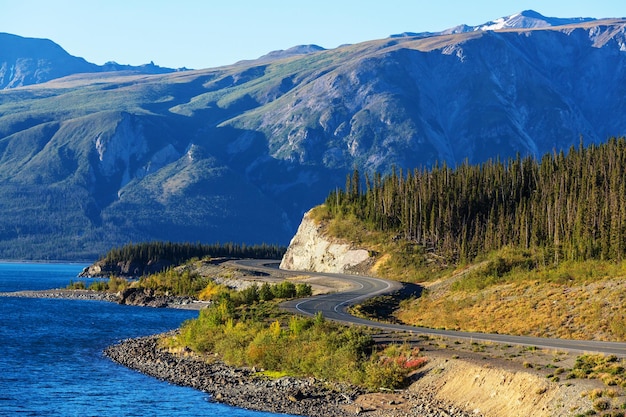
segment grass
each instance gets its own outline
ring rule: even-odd
[[[569,286],[536,280],[532,280],[496,285],[480,291],[455,290],[439,298],[431,298],[428,294],[421,298],[403,303],[396,315],[400,321],[426,327],[531,336],[620,341],[626,340],[626,335],[624,323],[626,302],[623,296],[626,291],[626,283],[617,277],[589,283]]]
[[[596,355],[587,354],[578,357],[574,366],[571,370],[567,377],[569,378],[590,379],[598,379],[603,381],[606,385],[626,388],[626,362],[612,355]],[[598,396],[603,395],[600,392]]]
[[[323,212],[314,214],[328,223],[328,234],[355,241],[377,254],[376,275],[407,282],[421,282],[426,287],[421,297],[409,299],[401,303],[393,302],[400,307],[390,319],[423,327],[506,334],[579,339],[593,338],[599,340],[626,341],[626,283],[623,279],[626,263],[592,260],[580,262],[568,262],[555,266],[543,267],[535,254],[527,251],[505,248],[476,261],[474,266],[466,266],[453,271],[451,266],[438,264],[429,260],[428,256],[410,244],[402,241],[395,242],[388,236],[370,231],[350,217],[326,220]],[[354,311],[370,317],[372,308],[378,311],[389,303],[382,298],[355,307]],[[435,281],[444,289],[435,291]]]

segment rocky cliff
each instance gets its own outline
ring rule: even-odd
[[[280,269],[340,273],[348,272],[352,269],[368,261],[370,257],[367,250],[357,248],[324,235],[322,225],[315,222],[309,211],[305,214],[296,234],[291,241],[287,251],[282,260]]]

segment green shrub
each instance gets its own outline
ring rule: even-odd
[[[126,279],[118,277],[112,276],[109,278],[108,285],[108,291],[113,292],[117,292],[122,291],[125,289],[129,286],[129,282]]]
[[[73,282],[75,281],[70,281],[69,286],[68,284],[67,289],[75,289],[82,290],[86,289],[85,282],[81,281]]]
[[[599,398],[594,401],[593,406],[596,411],[603,411],[608,410],[611,406],[611,402],[609,399],[605,398]]]
[[[612,355],[587,354],[577,357],[576,361],[568,377],[569,378],[596,379],[600,379],[606,384],[612,386],[626,386],[626,370],[624,364],[624,360]]]
[[[239,304],[252,304],[257,302],[260,300],[259,291],[259,286],[255,283],[242,290],[238,292],[239,300]]]
[[[296,284],[296,297],[299,298],[308,297],[312,295],[312,287],[308,284],[302,283],[298,283],[300,284]]]
[[[296,296],[297,292],[296,287],[292,282],[288,281],[284,281],[271,287],[275,298],[292,298]]]
[[[203,277],[196,273],[193,273],[187,270],[180,272],[174,269],[168,269],[167,271],[141,278],[135,285],[139,288],[151,289],[157,294],[166,294],[178,296],[191,296],[196,297],[199,293],[205,289],[210,279]]]
[[[108,286],[107,282],[98,280],[99,281],[95,281],[89,285],[89,289],[95,291],[106,291],[108,290]]]
[[[262,301],[270,301],[274,299],[274,295],[272,291],[271,287],[269,283],[266,282],[261,285],[258,292],[259,294],[259,299]]]

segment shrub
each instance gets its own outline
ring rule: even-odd
[[[258,292],[259,294],[259,299],[262,301],[270,301],[274,299],[274,295],[271,288],[269,283],[266,282],[261,285]]]
[[[593,406],[596,411],[603,411],[608,410],[611,406],[611,402],[609,399],[605,398],[599,398],[594,401]]]
[[[296,286],[292,282],[288,281],[284,281],[271,287],[275,298],[291,298],[295,297],[297,293],[296,290]]]
[[[365,374],[365,384],[368,388],[373,389],[385,388],[390,389],[395,389],[404,387],[408,382],[408,377],[413,371],[422,367],[428,362],[427,358],[419,356],[419,349],[412,349],[408,346],[404,345],[396,345],[392,344],[379,353],[372,355],[366,367]]]
[[[312,295],[312,287],[308,284],[302,283],[300,283],[296,285],[296,297],[300,298],[307,297]]]
[[[615,386],[617,385],[626,386],[626,372],[623,361],[613,355],[606,356],[604,355],[582,355],[576,358],[575,364],[568,377],[572,378],[601,379],[606,385]]]
[[[400,388],[405,382],[407,371],[394,361],[378,360],[379,361],[373,360],[367,364],[366,369],[365,385],[371,389],[377,389],[382,388],[393,389]]]
[[[229,293],[230,290],[225,286],[217,283],[211,280],[206,285],[199,293],[197,297],[201,300],[208,301],[215,301],[223,297],[225,293]]]
[[[255,283],[242,290],[238,293],[240,304],[245,304],[249,305],[257,302],[260,300],[259,291],[259,286]]]
[[[126,279],[114,276],[109,277],[108,285],[108,291],[113,292],[117,292],[122,291],[128,287],[129,283]]]
[[[314,325],[314,321],[308,318],[303,318],[293,315],[289,322],[289,329],[292,335],[297,336],[301,335],[303,331],[307,330],[309,328]]]
[[[69,286],[68,284],[67,289],[77,289],[81,290],[86,289],[85,283],[83,281],[79,281],[75,282],[74,281],[70,281]]]
[[[97,280],[99,281],[94,281],[93,283],[89,285],[89,289],[95,291],[107,291],[108,289],[108,284],[104,281]]]
[[[151,289],[157,294],[169,294],[177,296],[196,296],[205,289],[210,279],[202,277],[198,274],[185,270],[181,272],[173,269],[170,269],[164,272],[150,275],[146,277],[142,277],[135,285],[139,288]]]

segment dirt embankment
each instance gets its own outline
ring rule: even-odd
[[[435,398],[444,399],[467,411],[488,417],[517,417],[522,416],[545,417],[562,417],[579,415],[593,409],[593,403],[584,393],[602,386],[596,381],[578,381],[574,384],[552,382],[542,375],[526,370],[502,366],[490,361],[474,362],[476,361],[439,357],[433,357],[421,371],[416,382],[410,387],[410,391],[426,390],[434,393]]]

